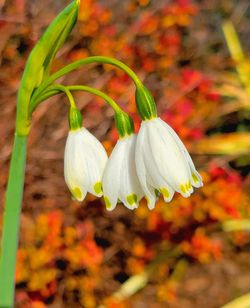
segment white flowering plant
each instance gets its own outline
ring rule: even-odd
[[[184,145],[172,128],[157,116],[156,105],[150,92],[132,70],[119,60],[102,56],[95,56],[82,59],[67,65],[55,73],[51,73],[50,69],[57,52],[69,35],[76,22],[80,1],[75,0],[59,14],[46,31],[32,51],[27,62],[18,94],[15,138],[13,148],[6,198],[1,251],[0,268],[0,307],[13,307],[14,299],[14,279],[21,207],[24,182],[27,141],[31,128],[32,116],[38,106],[49,97],[62,93],[67,96],[69,104],[68,118],[69,122],[69,131],[65,147],[64,164],[65,181],[73,197],[79,201],[83,201],[88,192],[98,197],[103,197],[107,211],[113,210],[119,201],[130,210],[137,208],[141,199],[146,198],[149,209],[153,209],[157,199],[161,193],[166,202],[170,202],[176,191],[186,198],[193,194],[193,187],[202,187],[202,178],[197,171],[189,154]],[[138,135],[134,130],[134,124],[131,117],[119,107],[113,99],[99,90],[85,85],[73,85],[67,86],[56,83],[59,78],[72,71],[82,66],[91,63],[109,64],[121,69],[130,76],[136,87],[135,97],[137,109],[142,121]],[[102,98],[114,109],[114,119],[119,135],[119,139],[109,158],[101,142],[83,126],[82,116],[72,95],[73,91],[86,91]]]

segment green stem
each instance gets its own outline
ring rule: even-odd
[[[61,93],[61,91],[57,89],[53,89],[53,86],[50,87],[52,88],[47,89],[44,93],[40,95],[38,99],[36,101],[32,101],[32,103],[30,103],[29,111],[31,115],[32,114],[36,107],[42,102],[53,96]]]
[[[58,84],[57,84],[53,86],[53,90],[58,90],[60,92],[64,92],[66,95],[69,101],[70,105],[72,108],[76,108],[76,107],[75,101],[69,89],[68,88],[68,87]]]
[[[94,88],[88,86],[80,85],[76,85],[66,86],[58,85],[57,84],[49,87],[47,91],[42,94],[37,101],[35,101],[31,102],[30,107],[30,112],[32,113],[40,103],[50,97],[58,94],[67,90],[68,92],[73,91],[82,91],[90,93],[102,98],[103,99],[113,108],[115,112],[122,112],[122,110],[121,109],[113,99],[103,92]]]
[[[115,112],[115,121],[118,132],[120,137],[122,138],[133,133],[134,133],[134,126],[133,121],[130,116],[121,109],[113,99],[103,92],[94,88],[87,86],[82,85],[78,85],[64,86],[55,84],[50,86],[41,96],[38,101],[34,101],[30,106],[30,112],[32,113],[35,109],[41,102],[49,97],[57,94],[62,91],[66,93],[72,91],[84,91],[95,95],[103,99],[112,107]],[[79,119],[75,121],[76,114],[74,109],[72,114],[70,116],[70,127],[73,129],[79,128],[78,126],[80,123]]]
[[[134,82],[137,88],[138,87],[142,87],[142,83],[136,74],[126,65],[120,61],[109,57],[101,56],[92,56],[94,57],[90,57],[78,60],[64,67],[46,79],[39,87],[32,98],[32,101],[36,101],[44,90],[55,81],[66,74],[78,68],[83,65],[94,63],[109,64],[114,65],[114,66],[119,68],[129,75]]]
[[[71,91],[84,91],[95,95],[101,98],[105,101],[112,107],[115,112],[122,112],[122,110],[113,99],[103,92],[94,88],[88,86],[78,85],[73,85],[71,86],[67,86],[67,89]]]
[[[0,308],[9,308],[13,307],[14,303],[15,276],[16,260],[16,256],[18,244],[19,224],[23,191],[26,158],[27,136],[20,136],[16,134],[15,137],[10,167],[10,171],[6,196],[6,200],[4,213],[2,238],[1,247],[0,272]]]

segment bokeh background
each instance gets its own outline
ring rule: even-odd
[[[82,0],[78,24],[69,39],[60,51],[54,64],[53,71],[71,61],[92,55],[105,55],[115,57],[125,62],[134,69],[152,92],[156,100],[159,115],[175,128],[189,150],[204,180],[204,187],[196,191],[188,200],[176,194],[171,204],[166,204],[160,198],[154,211],[149,211],[144,202],[133,213],[120,205],[111,213],[106,211],[103,201],[89,195],[82,204],[72,200],[63,178],[63,153],[68,130],[67,115],[67,100],[62,96],[51,99],[36,110],[30,135],[16,277],[16,308],[73,307],[160,307],[181,308],[220,307],[231,300],[250,291],[249,185],[250,137],[249,131],[250,105],[250,8],[249,1],[187,0]],[[0,0],[0,202],[2,219],[4,197],[14,129],[16,96],[27,56],[48,24],[69,1],[60,0]],[[138,131],[140,122],[136,112],[134,98],[134,86],[126,75],[110,66],[93,65],[77,70],[60,81],[64,84],[88,84],[106,91],[127,111],[133,116]],[[82,112],[84,125],[101,140],[109,153],[117,140],[112,111],[103,101],[87,94],[77,93],[75,97]],[[222,29],[225,20],[234,24],[246,56],[235,61],[230,54]],[[239,46],[232,32],[229,37],[236,51]]]

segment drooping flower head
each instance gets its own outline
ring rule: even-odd
[[[116,116],[116,122],[119,132],[120,138],[115,146],[107,163],[103,176],[103,190],[104,198],[107,210],[111,211],[115,208],[118,201],[121,201],[128,209],[134,209],[138,207],[138,203],[143,194],[136,171],[135,160],[135,150],[137,137],[134,133],[133,123],[129,116],[124,113],[121,113]]]
[[[162,193],[165,201],[170,203],[175,191],[180,193],[183,197],[189,197],[193,191],[193,187],[202,187],[202,178],[196,170],[189,154],[184,145],[174,130],[156,115],[156,109],[152,106],[154,103],[152,96],[146,92],[141,93],[137,97],[138,109],[142,116],[143,120],[137,139],[135,159],[136,159],[136,168],[138,177],[148,203],[150,209],[154,208],[158,192]],[[142,103],[141,98],[148,103],[144,104],[144,109],[141,107]],[[146,99],[142,96],[146,94]]]
[[[71,111],[71,129],[69,132],[66,143],[64,158],[64,168],[65,180],[74,198],[79,201],[83,200],[88,192],[89,192],[96,196],[101,197],[102,195],[102,176],[107,160],[107,155],[105,149],[95,136],[93,136],[85,127],[79,127],[79,118],[81,118],[77,109]]]

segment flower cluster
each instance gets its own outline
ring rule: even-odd
[[[88,207],[79,207],[72,199],[66,207],[61,208],[65,201],[59,161],[48,167],[47,159],[31,160],[26,181],[26,199],[22,216],[20,244],[16,276],[17,288],[16,303],[18,307],[45,307],[55,305],[94,307],[101,305],[109,307],[124,307],[146,303],[152,306],[166,306],[177,296],[176,306],[187,305],[185,290],[186,280],[180,285],[181,295],[177,291],[172,276],[176,277],[175,260],[191,260],[191,265],[195,262],[207,263],[227,256],[230,247],[230,261],[234,257],[238,259],[242,250],[249,245],[249,233],[245,231],[222,233],[217,228],[225,221],[232,219],[239,221],[250,216],[248,178],[242,179],[228,164],[228,158],[209,156],[209,164],[205,145],[199,152],[204,165],[202,176],[205,187],[190,198],[183,198],[178,194],[169,206],[164,206],[164,199],[160,197],[153,212],[147,209],[145,200],[131,213],[122,209],[112,213],[112,220],[103,212],[101,204],[90,194],[84,199]],[[103,54],[121,59],[139,73],[157,95],[161,118],[171,126],[193,153],[197,152],[194,142],[218,131],[218,123],[223,123],[222,110],[229,110],[228,101],[214,92],[214,85],[202,71],[196,69],[196,51],[191,48],[197,45],[195,29],[187,27],[198,10],[198,4],[192,5],[191,0],[174,0],[158,5],[157,1],[140,0],[123,3],[123,13],[115,15],[117,7],[111,10],[106,3],[94,0],[81,1],[79,33],[72,38],[74,48],[56,59],[52,69],[60,68],[69,60],[76,60],[97,54]],[[8,40],[3,52],[3,62],[0,78],[6,92],[15,93],[19,80],[20,70],[24,65],[23,60],[34,43],[29,37],[33,28],[29,23],[15,28],[8,20],[0,23]],[[122,303],[112,296],[126,279],[147,269],[147,265],[168,248],[169,242],[171,252],[178,244],[182,256],[171,258],[157,269],[149,284],[138,294]],[[137,132],[147,124],[155,122],[156,118],[142,122],[136,112],[135,101],[129,77],[118,71],[112,75],[105,65],[106,76],[95,81],[116,99],[122,99],[130,103],[123,109],[131,114]],[[90,162],[89,157],[103,159],[104,170],[100,173],[101,183],[94,190],[88,182],[89,171],[92,177],[92,165],[86,164],[84,169],[77,163],[81,181],[86,180],[84,188],[97,196],[103,195],[103,186],[100,192],[97,188],[104,185],[104,171],[109,164],[115,165],[103,150],[97,152],[83,141],[79,147],[69,150],[86,162]],[[53,104],[53,112],[48,113],[48,119],[55,121],[58,128],[53,134],[50,130],[34,130],[32,134],[32,145],[40,148],[44,158],[51,158],[52,150],[47,148],[63,138],[66,128],[60,118],[53,116],[61,111],[61,104]],[[87,126],[91,129],[103,120],[106,124],[109,116],[102,101],[96,99],[80,105],[88,115]],[[11,131],[9,117],[3,117],[0,145],[2,151],[1,168],[1,196],[6,183],[8,146],[6,142]],[[205,47],[205,54],[199,54],[200,60],[207,63],[217,86],[221,77],[211,68],[229,62],[218,53],[209,56]],[[110,154],[118,135],[113,125],[103,137],[105,150]],[[115,150],[120,143],[124,144],[133,139],[135,151],[138,143],[138,135],[131,134],[118,140]],[[3,104],[3,112],[13,116],[14,96],[10,95],[11,104]],[[45,122],[44,109],[38,109],[34,120],[41,124]],[[46,10],[42,10],[37,18],[42,16],[41,29],[47,20]],[[14,7],[6,3],[9,13],[24,9],[19,5]],[[86,129],[81,127],[77,130],[71,130],[69,136],[79,132],[89,135]],[[122,181],[118,168],[114,168],[116,173],[113,183]],[[223,87],[233,81],[223,77]],[[235,245],[240,246],[235,255],[232,249]],[[134,157],[132,170],[136,170],[136,161]],[[195,298],[197,290],[187,296]],[[45,176],[40,177],[40,170],[45,171]],[[190,305],[198,305],[194,298]],[[183,293],[185,300],[178,302]],[[234,103],[234,120],[237,107]],[[119,193],[117,200],[124,201]],[[244,157],[239,157],[239,167]],[[84,220],[87,215],[92,222]],[[207,35],[204,26],[203,37]],[[47,144],[47,137],[53,142]],[[151,74],[145,78],[144,72]],[[154,154],[160,152],[156,147]],[[91,135],[91,140],[97,140]]]
[[[173,129],[162,120],[154,114],[155,105],[150,101],[151,95],[147,96],[145,100],[141,100],[142,95],[145,97],[146,90],[141,95],[137,93],[137,100],[138,110],[143,120],[138,135],[134,133],[134,129],[129,116],[116,115],[116,121],[120,137],[111,154],[109,160],[102,144],[85,128],[79,126],[72,126],[73,128],[69,133],[66,144],[64,169],[66,182],[74,198],[79,201],[83,200],[88,192],[100,197],[103,195],[107,210],[111,211],[115,208],[118,201],[120,201],[128,208],[132,210],[138,207],[140,201],[144,196],[147,201],[149,209],[154,209],[156,200],[161,193],[166,203],[172,200],[175,191],[187,198],[193,193],[193,187],[199,187],[203,186],[201,177],[197,171],[189,154],[185,147]]]

